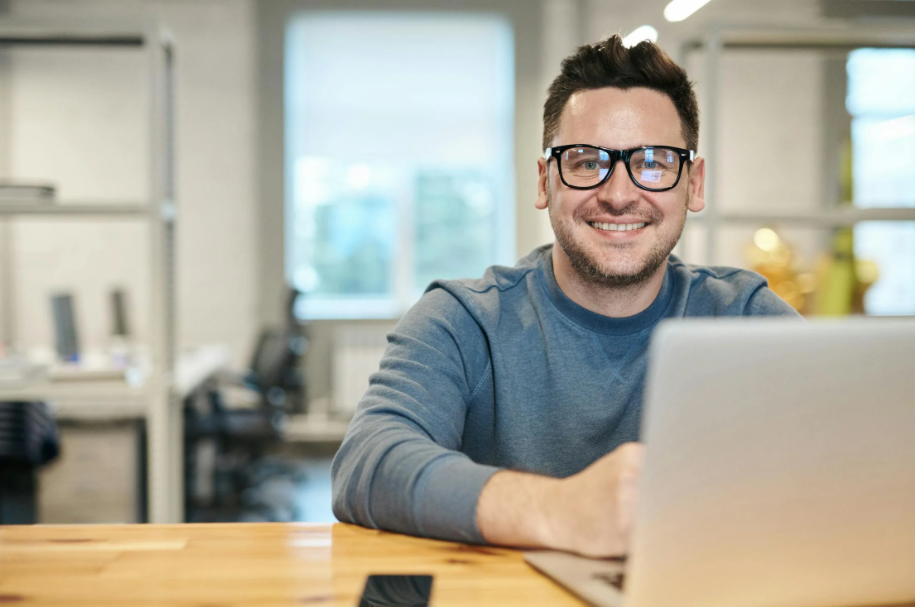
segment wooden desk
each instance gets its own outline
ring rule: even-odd
[[[420,539],[347,525],[271,524],[44,526],[0,527],[0,603],[20,606],[55,605],[103,606],[108,605],[180,605],[184,607],[278,606],[283,605],[356,607],[366,576],[371,573],[428,573],[435,576],[431,607],[466,606],[521,606],[580,607],[584,604],[527,566],[518,551]]]

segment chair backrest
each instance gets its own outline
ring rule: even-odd
[[[250,366],[252,374],[251,379],[266,401],[270,406],[290,411],[301,409],[303,403],[295,401],[304,399],[304,381],[300,366],[302,359],[308,348],[308,340],[302,325],[295,316],[293,310],[296,300],[301,294],[293,288],[288,288],[286,312],[283,326],[276,328],[268,328],[261,331]],[[297,394],[298,399],[289,397]]]

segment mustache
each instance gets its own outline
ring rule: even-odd
[[[604,217],[608,216],[617,217],[621,217],[625,216],[637,218],[645,222],[652,223],[661,223],[663,216],[659,209],[649,206],[641,206],[636,202],[621,208],[614,207],[606,202],[599,202],[595,207],[579,208],[574,211],[573,218],[578,221],[585,222],[593,221],[597,217]]]

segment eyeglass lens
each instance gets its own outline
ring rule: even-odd
[[[675,151],[661,147],[649,147],[633,152],[629,164],[632,177],[638,184],[647,189],[668,189],[676,183],[680,170],[681,158]],[[588,145],[567,149],[560,155],[560,169],[567,184],[574,187],[592,187],[600,183],[612,168],[612,162],[609,152]]]

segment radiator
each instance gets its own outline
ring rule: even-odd
[[[336,328],[334,335],[333,360],[333,398],[334,412],[341,415],[352,415],[358,403],[368,388],[370,375],[377,371],[387,344],[386,335],[393,328],[388,326],[342,325]]]

